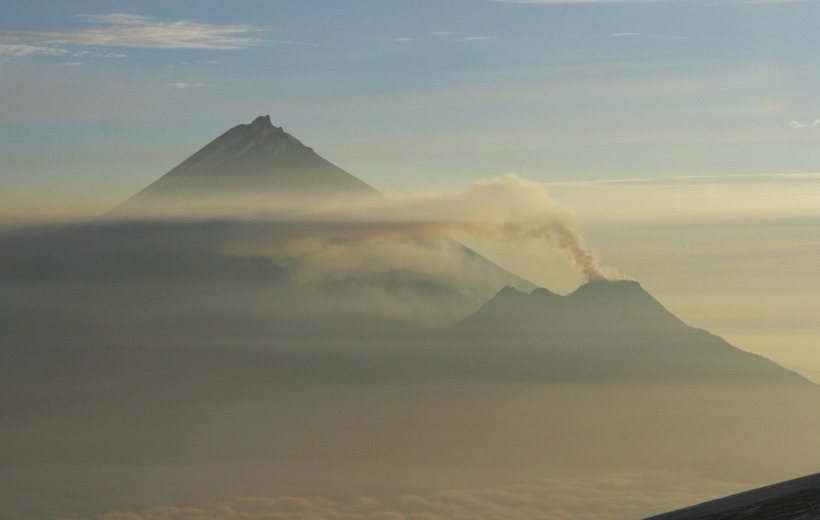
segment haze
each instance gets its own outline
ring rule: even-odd
[[[0,497],[3,519],[443,518],[639,518],[817,470],[820,393],[820,279],[815,272],[820,262],[820,113],[815,2],[510,0],[236,1],[199,3],[7,2],[0,20]]]

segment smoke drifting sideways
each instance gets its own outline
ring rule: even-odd
[[[544,186],[511,173],[504,176],[476,182],[464,192],[455,194],[420,195],[373,202],[344,210],[313,216],[319,220],[332,221],[364,222],[370,219],[385,224],[374,231],[361,230],[363,236],[373,233],[382,234],[393,225],[396,231],[404,233],[410,231],[413,235],[435,237],[458,231],[481,238],[512,245],[541,241],[560,250],[583,276],[585,282],[605,279],[617,275],[602,268],[578,231],[571,211],[552,198]]]
[[[291,255],[304,259],[332,245],[381,242],[405,238],[423,243],[445,242],[452,233],[461,232],[482,239],[513,246],[541,241],[562,252],[585,281],[621,277],[614,270],[602,268],[578,231],[572,212],[552,198],[544,186],[511,173],[504,176],[478,181],[462,193],[413,195],[364,199],[284,197],[261,195],[232,195],[216,198],[176,196],[170,199],[157,199],[123,211],[116,209],[91,223],[109,229],[108,238],[117,233],[117,227],[131,231],[139,224],[183,223],[188,225],[186,243],[192,242],[196,250],[206,247],[241,254],[252,251]],[[13,236],[15,241],[4,240],[6,247],[20,245],[20,228],[3,234]],[[245,222],[242,232],[227,229],[225,222]],[[47,227],[39,224],[30,234],[43,236]],[[202,233],[202,223],[208,224],[214,232]]]
[[[447,326],[472,312],[507,284],[528,292],[536,286],[453,240],[458,233],[530,255],[529,244],[541,243],[561,252],[587,282],[619,275],[601,267],[578,231],[571,211],[552,198],[542,185],[511,174],[477,182],[463,192],[354,199],[339,197],[280,197],[259,194],[213,198],[188,198],[178,195],[116,210],[90,222],[13,229],[0,235],[0,282],[70,285],[70,292],[48,298],[88,306],[102,298],[96,291],[116,288],[117,294],[106,299],[123,303],[116,308],[128,308],[128,319],[152,312],[165,321],[170,313],[201,309],[204,301],[250,316],[294,316],[351,314],[384,317],[427,327]],[[0,304],[19,313],[22,300],[31,299],[32,309],[41,300],[14,284],[14,297]],[[152,283],[159,295],[147,296]],[[202,295],[206,287],[218,288]]]
[[[127,214],[126,219],[165,218],[191,220],[237,218],[257,223],[262,230],[265,223],[277,225],[267,228],[264,238],[250,232],[225,245],[233,252],[285,253],[305,260],[331,248],[338,248],[343,244],[373,244],[405,239],[421,244],[445,243],[457,232],[511,247],[525,245],[540,241],[562,252],[586,282],[621,277],[615,270],[602,268],[579,232],[572,212],[552,198],[544,185],[510,174],[476,182],[463,192],[363,198],[276,198],[257,196],[228,197],[217,200],[173,201],[158,201],[141,212]]]

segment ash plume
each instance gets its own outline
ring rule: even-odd
[[[357,240],[370,241],[402,236],[421,241],[442,240],[451,233],[462,232],[475,237],[512,245],[543,242],[561,251],[587,281],[606,279],[606,274],[576,228],[573,216],[569,210],[554,199],[542,185],[521,178],[513,173],[500,177],[476,182],[462,193],[406,196],[380,200],[327,212],[307,213],[297,217],[310,232],[302,236],[302,240],[322,236],[320,222],[325,224],[324,232],[334,231],[335,240],[342,236]]]
[[[89,228],[100,233],[128,230],[127,236],[133,235],[132,227],[161,228],[174,221],[180,224],[173,234],[173,248],[181,250],[191,247],[239,255],[259,255],[295,260],[303,279],[323,278],[343,270],[348,273],[393,269],[397,266],[420,269],[443,276],[458,276],[457,262],[448,262],[445,256],[432,261],[424,249],[436,248],[442,252],[458,254],[453,247],[453,236],[460,234],[512,248],[543,243],[561,252],[586,281],[606,279],[607,275],[577,229],[572,212],[550,196],[544,185],[510,174],[492,179],[477,181],[461,193],[439,193],[353,200],[319,197],[278,199],[256,195],[231,195],[215,198],[181,199],[170,205],[144,206],[141,212],[122,217],[97,219],[98,227]],[[18,249],[8,240],[4,240],[6,246]],[[82,244],[73,244],[74,249],[83,249]]]

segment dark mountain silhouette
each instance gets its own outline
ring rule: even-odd
[[[820,518],[820,474],[815,474],[759,488],[652,517],[645,520],[730,520],[746,518],[758,520],[815,520]]]
[[[542,288],[535,289],[529,295],[511,287],[506,287],[474,313],[463,320],[456,328],[466,333],[516,335],[521,335],[587,332],[602,328],[609,330],[615,328],[623,330],[636,329],[644,331],[659,328],[683,326],[682,322],[668,311],[635,281],[619,280],[615,281],[597,280],[585,284],[569,295],[561,296]]]
[[[88,295],[97,284],[117,284],[117,298],[132,302],[153,298],[170,306],[166,314],[137,319],[144,309],[138,308],[119,317],[115,330],[165,335],[172,328],[175,336],[198,337],[201,330],[211,339],[230,329],[232,337],[266,338],[279,334],[310,334],[328,327],[367,332],[368,324],[377,330],[397,321],[412,320],[410,309],[423,310],[438,325],[476,308],[507,284],[529,290],[535,286],[453,240],[430,243],[397,235],[391,243],[358,241],[356,227],[343,222],[310,223],[309,233],[321,226],[321,234],[308,251],[288,247],[301,240],[305,223],[281,218],[280,203],[286,212],[341,201],[353,203],[361,198],[382,197],[378,191],[324,159],[281,128],[273,126],[269,116],[259,116],[253,122],[230,129],[114,210],[89,224],[69,229],[21,230],[0,236],[0,270],[0,282],[72,282],[73,294],[56,296],[58,300],[87,302],[69,322],[85,330],[112,329],[109,319],[100,319],[112,309],[94,307],[100,299]],[[309,277],[298,278],[315,250],[320,255],[332,247],[343,263],[350,257],[357,259],[342,269],[314,269]],[[222,298],[202,298],[198,295],[205,286],[221,285]],[[396,265],[390,261],[409,251],[426,261]],[[12,309],[0,320],[19,330],[19,309]],[[36,321],[43,311],[36,306],[26,312],[23,322]],[[316,325],[317,312],[323,315],[322,328]],[[27,328],[27,335],[39,335],[41,330]],[[63,327],[51,327],[54,333],[62,333]],[[250,297],[249,285],[258,296]]]
[[[812,385],[809,381],[763,357],[738,349],[717,336],[687,325],[667,310],[635,281],[620,280],[614,281],[600,280],[587,283],[568,296],[559,296],[545,289],[537,289],[528,294],[507,286],[478,310],[447,331],[444,337],[474,353],[473,362],[500,373],[524,375],[541,379],[677,379],[706,378],[719,380],[736,379],[759,382],[791,383]]]
[[[273,126],[269,116],[258,116],[252,123],[235,126],[214,140],[130,199],[126,204],[130,206],[154,200],[185,197],[205,197],[253,194],[299,195],[317,197],[329,195],[374,195],[378,193],[375,189],[324,159],[280,127]]]

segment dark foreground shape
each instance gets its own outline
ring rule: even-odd
[[[809,520],[820,519],[820,473],[804,477],[752,490],[668,513],[655,516],[645,520],[686,520],[693,519],[716,520],[743,519],[766,520]]]

